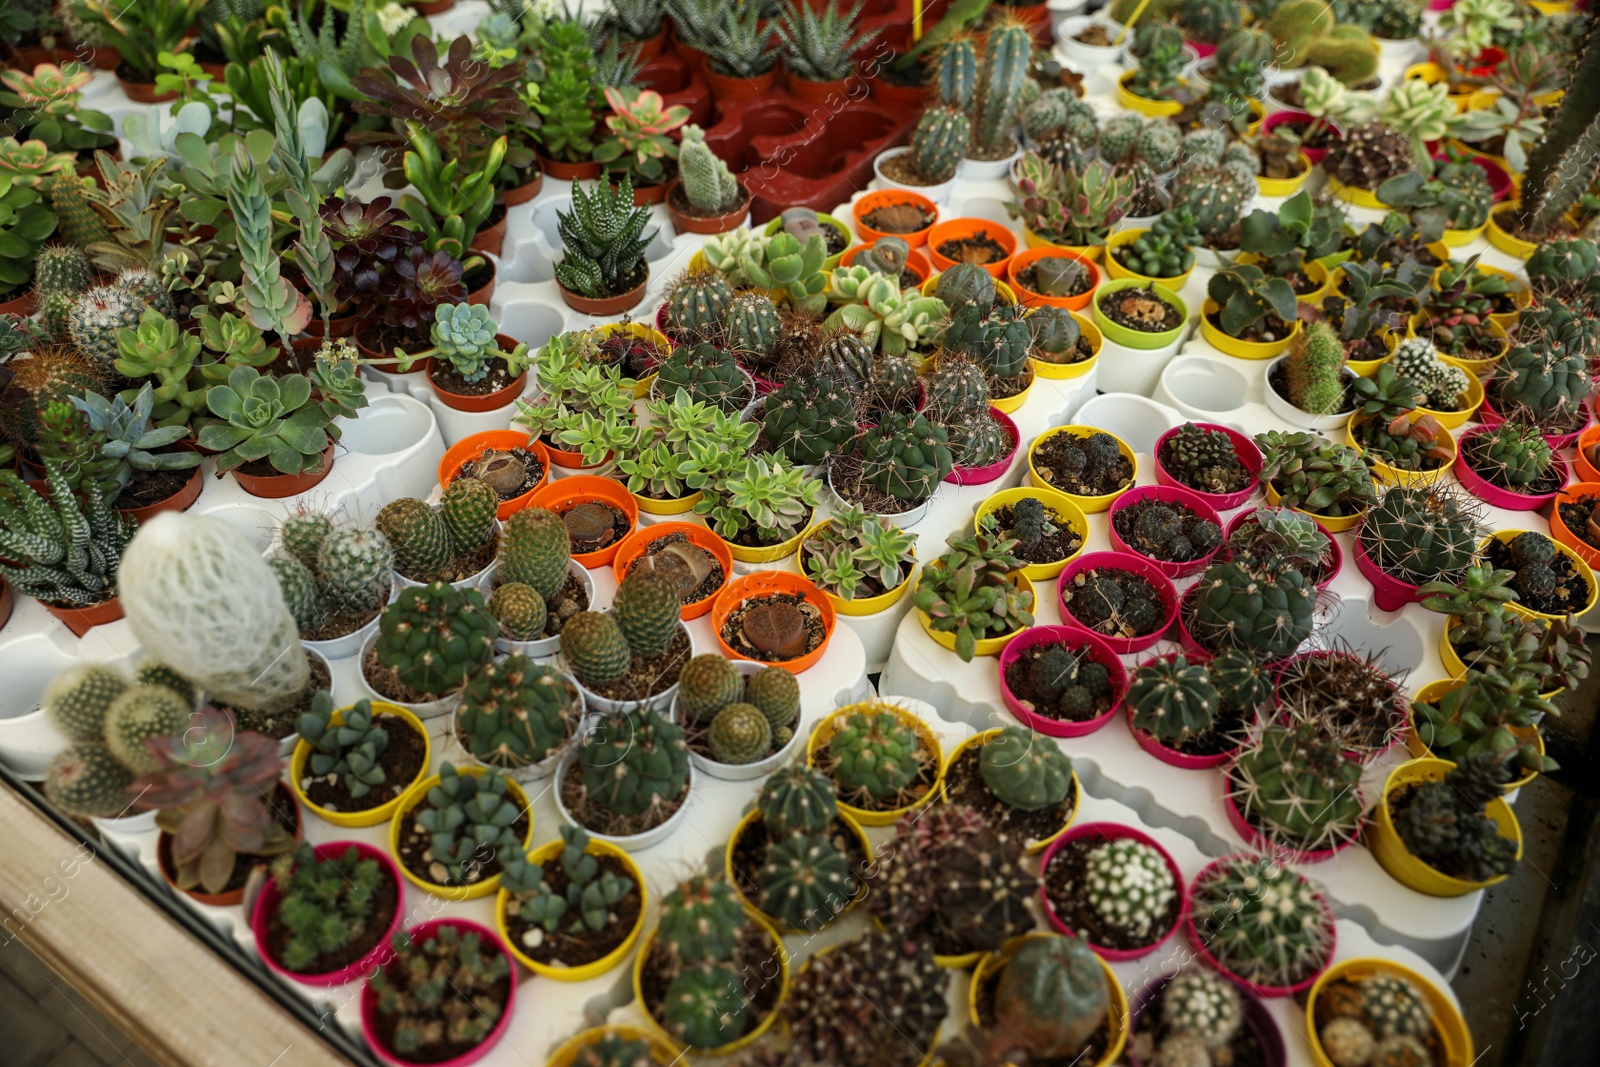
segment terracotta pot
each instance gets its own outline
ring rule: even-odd
[[[158,92],[154,82],[139,82],[126,80],[118,73],[117,80],[122,89],[129,99],[137,103],[153,104],[166,102],[176,99],[176,93],[171,91],[164,93]]]
[[[644,207],[664,202],[671,186],[677,179],[671,181],[652,185],[636,186],[634,190],[634,207]]]
[[[705,63],[706,55],[703,51],[684,42],[673,32],[670,37],[670,48],[696,72],[702,71]]]
[[[469,245],[470,250],[497,256],[501,254],[506,230],[505,221],[503,216],[500,221],[493,226],[479,231],[475,234]]]
[[[635,42],[626,42],[634,45],[640,62],[645,63],[660,54],[666,42],[667,32],[665,23],[656,34],[649,38]]]
[[[707,61],[703,69],[703,74],[714,96],[719,101],[760,99],[771,92],[777,77],[777,66],[765,74],[752,78],[719,75]]]
[[[183,893],[197,903],[218,907],[230,907],[242,903],[245,887],[219,894],[211,894],[197,891],[181,890],[176,886],[171,854],[172,836],[163,830],[158,841],[158,855],[160,872],[164,880],[173,891]],[[298,800],[288,786],[279,781],[274,795],[276,807],[292,806],[294,817],[293,839],[298,842],[303,838],[304,828],[303,812]]]
[[[531,180],[521,185],[505,190],[503,197],[503,204],[508,207],[516,206],[529,201],[536,197],[542,189],[544,175],[543,170]]]
[[[314,338],[322,338],[329,333],[335,338],[353,337],[356,331],[365,321],[369,309],[364,307],[344,315],[336,315],[329,320],[327,332],[320,316],[314,316],[308,324],[304,332]]]
[[[63,608],[44,603],[46,610],[69,629],[75,636],[82,637],[93,627],[117,621],[125,617],[119,598],[114,597],[109,600],[86,608]]]
[[[455,6],[455,0],[411,0],[411,5],[419,15],[426,17],[432,15],[441,14],[450,10]]]
[[[525,371],[504,387],[489,393],[478,395],[459,394],[447,390],[440,386],[433,376],[438,363],[430,358],[425,372],[435,393],[446,406],[456,410],[470,412],[488,412],[508,405],[521,395],[528,376]],[[496,342],[502,351],[516,348],[517,341],[503,334],[496,334]]]
[[[887,107],[896,108],[920,108],[927,104],[934,94],[931,86],[910,87],[891,84],[879,76],[868,79],[871,97]]]
[[[599,162],[588,161],[569,163],[552,159],[541,154],[537,155],[543,172],[552,178],[571,181],[582,180],[594,180],[599,178],[603,172],[602,166]]]
[[[742,226],[748,218],[751,198],[748,190],[740,183],[741,200],[735,208],[718,216],[695,216],[680,212],[673,204],[673,192],[680,184],[680,179],[675,178],[665,188],[664,199],[676,233],[717,234],[732,231]]]
[[[96,70],[114,71],[122,62],[119,50],[110,46],[104,46],[90,50],[89,62]]]
[[[3,629],[13,613],[15,597],[11,587],[4,578],[0,576],[0,629]]]
[[[423,372],[432,358],[414,362],[409,370],[403,372],[399,370],[399,361],[391,358],[392,352],[388,350],[381,350],[370,347],[366,342],[362,333],[352,334],[352,340],[363,359],[373,361],[375,369],[392,374],[414,374]]]
[[[236,468],[231,472],[241,488],[254,497],[270,499],[279,499],[296,496],[313,488],[322,482],[332,470],[334,446],[331,442],[322,455],[321,470],[296,474],[277,474],[266,476],[248,475]]]
[[[26,317],[33,313],[34,297],[31,290],[25,290],[19,295],[0,303],[0,314],[15,314]]]
[[[225,77],[226,63],[219,63],[199,62],[199,66],[214,79],[215,83],[221,85],[225,85]]]
[[[141,524],[162,511],[184,512],[198,499],[203,485],[201,466],[197,464],[192,470],[188,482],[179,490],[164,500],[152,504],[130,509],[118,509]]]
[[[646,278],[633,288],[626,292],[613,297],[593,299],[578,295],[558,284],[562,298],[567,305],[577,311],[596,317],[606,317],[618,315],[638,304],[643,297],[648,281],[648,270]]]
[[[485,264],[489,271],[488,280],[477,289],[469,292],[466,302],[487,307],[493,294],[497,277],[497,268],[493,260],[486,260]]]

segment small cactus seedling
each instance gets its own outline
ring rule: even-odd
[[[294,852],[276,856],[271,865],[271,878],[280,894],[275,915],[289,933],[279,963],[295,973],[320,973],[312,968],[319,961],[354,943],[373,944],[381,940],[383,930],[378,924],[376,892],[387,876],[379,861],[363,856],[352,846],[340,855],[318,859],[310,843],[302,843]]]
[[[984,783],[994,795],[1009,806],[1027,811],[1059,808],[1072,794],[1074,775],[1070,758],[1050,739],[1019,727],[1006,727],[983,744],[980,755],[980,773]]]

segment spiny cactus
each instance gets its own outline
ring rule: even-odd
[[[665,992],[662,1014],[667,1030],[691,1047],[709,1049],[725,1045],[736,1039],[748,1026],[748,1004],[742,992],[743,986],[733,968],[714,964],[688,968],[675,976]]]
[[[1291,868],[1267,857],[1233,857],[1206,869],[1196,880],[1191,891],[1191,913],[1209,951],[1228,971],[1248,981],[1266,985],[1289,987],[1324,969],[1332,956],[1333,926],[1326,904],[1310,881]]]
[[[866,432],[861,439],[862,475],[875,488],[900,500],[916,502],[928,500],[954,466],[947,431],[921,415],[910,416],[897,412],[887,412],[879,424]]]
[[[972,112],[974,117],[972,136],[973,146],[980,154],[1005,156],[1014,149],[1011,134],[1022,106],[1022,95],[1032,51],[1032,41],[1025,23],[1006,20],[989,31],[979,66]]]
[[[757,799],[757,807],[774,840],[800,833],[815,834],[825,832],[837,816],[838,810],[833,782],[825,774],[797,761],[775,772],[762,787]]]
[[[679,341],[713,340],[721,336],[721,329],[734,295],[729,283],[721,274],[711,270],[691,270],[673,282],[666,297],[667,309],[666,323],[679,335]]]
[[[827,923],[855,895],[857,888],[847,857],[837,849],[825,833],[799,833],[781,838],[774,833],[765,861],[756,873],[755,880],[761,891],[761,909],[775,916],[792,929],[814,930]]]
[[[45,689],[41,703],[52,724],[71,741],[98,741],[103,739],[105,717],[111,706],[128,688],[129,682],[120,672],[105,664],[85,663],[70,667],[55,677]]]
[[[1309,851],[1337,847],[1352,840],[1361,826],[1362,802],[1358,787],[1362,767],[1345,757],[1343,746],[1314,721],[1294,724],[1274,723],[1263,727],[1252,744],[1239,753],[1230,771],[1233,798],[1245,818],[1253,823],[1267,840],[1287,848]]]
[[[516,582],[529,586],[548,604],[567,582],[571,542],[562,517],[549,509],[527,508],[515,513],[505,524],[497,557],[497,578],[502,583]]]
[[[774,731],[760,710],[747,703],[737,702],[724,707],[713,716],[708,732],[707,742],[715,759],[722,763],[738,765],[754,762],[766,756],[772,744]]]
[[[84,818],[112,818],[124,813],[131,807],[128,790],[134,780],[134,774],[114,756],[102,741],[74,741],[52,759],[45,772],[45,791],[52,801],[65,812]]]
[[[779,316],[769,296],[759,291],[749,290],[736,295],[724,320],[727,342],[735,351],[746,357],[758,359],[765,357],[772,351],[780,330]]]
[[[913,130],[909,154],[910,168],[926,185],[939,185],[952,179],[967,149],[972,131],[967,114],[958,108],[936,105],[924,111]]]
[[[1182,654],[1152,660],[1142,665],[1134,672],[1125,698],[1131,711],[1134,726],[1169,744],[1180,744],[1208,731],[1212,727],[1220,707],[1220,698],[1205,665],[1191,662]]]
[[[933,1045],[938,1027],[947,1014],[946,991],[950,972],[936,965],[932,947],[923,939],[908,939],[896,933],[881,930],[847,942],[826,955],[818,954],[794,979],[789,996],[780,1009],[801,1055],[816,1063],[850,1067],[882,1067],[886,1061],[885,1050],[907,1046],[917,1050]],[[882,1003],[895,1006],[892,1015],[876,1010]]]
[[[1560,221],[1593,182],[1600,143],[1600,56],[1600,35],[1593,32],[1592,25],[1583,38],[1582,51],[1571,71],[1567,85],[1568,90],[1554,119],[1549,123],[1545,137],[1529,152],[1522,201],[1516,220],[1522,233],[1541,239],[1559,227]]]
[[[590,687],[608,685],[622,676],[632,661],[632,656],[621,629],[614,616],[591,612],[581,612],[569,618],[562,630],[562,648],[570,668],[581,683]]]
[[[1005,727],[981,746],[979,768],[984,784],[994,796],[1011,807],[1027,811],[1059,809],[1072,794],[1074,774],[1070,758],[1051,740],[1019,727]]]
[[[453,547],[449,528],[439,510],[416,498],[399,498],[384,506],[377,515],[376,524],[391,546],[396,570],[415,581],[425,582],[436,580],[447,572],[453,556]]]
[[[733,958],[740,936],[749,924],[748,918],[731,886],[725,879],[704,874],[694,874],[677,885],[663,897],[657,936],[660,943],[678,960],[692,964]]]
[[[698,212],[708,216],[727,212],[736,207],[742,196],[738,180],[730,171],[727,164],[715,154],[705,142],[703,130],[698,125],[688,124],[681,128],[682,139],[678,157],[678,171],[684,194]]]
[[[841,793],[855,802],[884,803],[915,784],[928,755],[916,731],[889,709],[851,712],[844,717],[840,727],[828,741],[827,751],[834,762],[830,772]]]
[[[439,514],[449,532],[451,546],[456,553],[473,552],[491,543],[494,537],[496,513],[500,500],[494,489],[480,479],[472,477],[456,477],[445,489],[441,499]]]
[[[1463,574],[1474,558],[1484,529],[1478,516],[1463,497],[1434,485],[1419,487],[1398,486],[1390,489],[1369,511],[1361,526],[1360,541],[1375,562],[1387,573],[1415,586]]]
[[[392,580],[393,552],[386,537],[377,528],[351,524],[334,528],[322,542],[313,569],[319,585],[322,603],[328,610],[353,614],[364,614],[375,610],[386,601]]]
[[[1344,349],[1336,331],[1327,322],[1319,322],[1302,331],[1300,336],[1292,340],[1286,353],[1283,366],[1288,400],[1307,414],[1324,415],[1340,411],[1344,405]]]
[[[543,599],[531,587],[519,582],[511,582],[496,586],[488,601],[488,608],[499,624],[501,637],[513,641],[530,641],[538,639],[545,633],[548,617],[547,607]]]
[[[563,745],[576,726],[578,703],[572,686],[559,671],[517,654],[478,666],[467,676],[456,718],[458,732],[467,749],[480,762],[508,769],[524,767],[546,759]]]
[[[665,652],[679,632],[680,603],[676,583],[664,574],[640,569],[628,575],[619,586],[611,612],[631,654],[641,658],[655,657]]]
[[[1051,936],[1025,939],[1001,972],[995,991],[996,1019],[985,1050],[986,1062],[1001,1063],[1017,1060],[1027,1062],[1082,1057],[1092,1036],[1106,1024],[1112,998],[1106,972],[1098,957],[1078,938]]]
[[[1119,838],[1104,842],[1091,850],[1086,859],[1084,876],[1087,902],[1100,920],[1141,940],[1151,939],[1165,932],[1160,926],[1179,890],[1163,856],[1157,849],[1131,838]]]
[[[1188,628],[1204,648],[1219,653],[1231,648],[1251,652],[1268,663],[1291,654],[1312,632],[1316,587],[1296,568],[1274,574],[1235,560],[1209,565],[1198,583]]]
[[[1171,1031],[1197,1036],[1207,1049],[1227,1046],[1243,1021],[1241,999],[1235,986],[1213,970],[1201,967],[1190,967],[1182,971],[1166,984],[1162,1001],[1162,1022]]]
[[[131,292],[117,285],[102,285],[89,288],[79,296],[68,317],[68,333],[72,344],[108,372],[119,357],[118,330],[138,330],[146,305]]]
[[[709,653],[693,657],[683,667],[679,676],[678,705],[690,723],[708,723],[715,713],[730,704],[738,702],[744,694],[745,680],[732,663],[719,654]]]
[[[585,738],[579,749],[577,768],[585,799],[614,815],[656,824],[666,817],[683,799],[688,782],[688,752],[682,729],[655,712],[633,710],[606,715]]]
[[[117,759],[136,774],[148,774],[161,770],[161,764],[145,746],[146,739],[167,737],[184,732],[194,706],[177,693],[163,686],[137,684],[128,688],[107,709],[104,725],[104,741]]]
[[[477,589],[460,590],[438,581],[427,585],[406,588],[382,613],[375,649],[381,663],[393,670],[398,680],[417,694],[436,699],[460,689],[470,668],[487,660],[493,653],[494,624]]]

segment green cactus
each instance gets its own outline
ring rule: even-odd
[[[617,1034],[604,1034],[583,1047],[572,1062],[572,1067],[659,1067],[650,1045],[642,1040],[626,1038]]]
[[[98,741],[103,739],[106,715],[114,701],[127,690],[129,684],[126,678],[116,670],[103,664],[86,663],[73,666],[56,676],[46,688],[41,703],[51,723],[71,741]]]
[[[172,668],[156,660],[148,660],[139,666],[135,673],[134,680],[136,684],[162,686],[176,693],[191,707],[196,706],[198,695],[194,685]]]
[[[1414,487],[1398,486],[1389,489],[1368,513],[1361,526],[1360,541],[1373,560],[1385,573],[1414,585],[1461,576],[1472,563],[1484,530],[1478,517],[1462,498],[1435,485]]]
[[[978,69],[976,89],[972,110],[973,117],[972,142],[977,153],[993,157],[1004,157],[1014,150],[1012,133],[1022,106],[1023,88],[1032,54],[1032,41],[1026,25],[1016,22],[1004,22],[989,31]]]
[[[1001,425],[987,412],[972,416],[966,416],[946,426],[953,463],[957,466],[971,468],[992,464],[1008,454],[1014,443]]]
[[[757,798],[757,807],[774,840],[794,834],[821,834],[828,830],[839,813],[833,782],[827,776],[803,763],[795,762],[777,771],[767,780]]]
[[[750,382],[740,369],[732,353],[703,342],[678,347],[659,367],[656,388],[658,395],[669,398],[679,391],[685,392],[692,401],[714,405],[725,413],[734,413],[752,398]]]
[[[1224,0],[1181,0],[1176,9],[1178,20],[1190,39],[1213,45],[1220,43],[1228,33],[1240,25],[1241,13],[1239,6]]]
[[[541,762],[562,746],[575,727],[578,709],[575,693],[561,672],[518,655],[476,666],[466,679],[456,720],[459,735],[466,748],[480,762],[510,770]]]
[[[1274,723],[1264,727],[1253,744],[1238,755],[1230,771],[1234,791],[1230,794],[1243,813],[1270,842],[1291,849],[1315,850],[1336,847],[1353,839],[1361,826],[1362,801],[1357,787],[1361,776],[1361,764],[1345,758],[1343,746],[1315,723],[1284,724]]]
[[[448,759],[440,765],[439,782],[426,791],[426,804],[411,811],[415,826],[428,835],[430,860],[428,875],[437,885],[462,886],[484,875],[487,861],[502,851],[507,855],[521,855],[523,845],[512,828],[524,812],[509,792],[508,778],[496,767],[476,775],[459,773]]]
[[[735,295],[728,282],[721,274],[711,270],[691,270],[673,283],[666,297],[667,307],[666,323],[683,342],[718,339]]]
[[[741,935],[749,924],[748,916],[729,883],[724,879],[696,873],[675,886],[662,900],[657,936],[660,943],[678,960],[690,965],[733,958]]]
[[[146,307],[131,294],[115,284],[89,287],[77,299],[68,318],[68,332],[72,344],[108,372],[120,356],[119,332],[125,330],[131,333],[139,330]],[[198,339],[193,344],[198,353]]]
[[[472,552],[490,544],[494,536],[497,510],[500,500],[496,491],[485,482],[473,477],[456,477],[443,491],[440,508],[440,516],[449,531],[451,544],[457,553]]]
[[[662,1012],[667,1030],[691,1047],[708,1049],[727,1044],[739,1037],[747,1026],[747,1003],[743,994],[743,986],[732,968],[710,964],[686,970],[676,976],[667,988]]]
[[[1059,809],[1071,797],[1074,775],[1070,758],[1051,740],[1019,727],[1004,727],[1000,733],[983,744],[980,751],[980,774],[989,791],[1010,807],[1028,811]]]
[[[1081,1056],[1091,1036],[1105,1024],[1110,1010],[1110,992],[1103,964],[1082,939],[1062,936],[1026,938],[1003,968],[995,991],[996,1019],[985,1050],[985,1062],[1039,1062],[1049,1058],[1071,1058]]]
[[[44,788],[53,803],[66,813],[82,818],[111,818],[123,814],[131,806],[128,791],[134,780],[134,774],[118,760],[103,742],[83,740],[74,742],[53,758],[45,772]]]
[[[1489,387],[1497,411],[1509,420],[1552,429],[1582,426],[1587,417],[1581,408],[1590,391],[1589,360],[1582,351],[1556,346],[1517,344],[1499,362]]]
[[[436,581],[430,585],[409,587],[382,612],[376,650],[379,660],[394,671],[400,682],[420,694],[435,698],[459,690],[470,667],[485,661],[493,654],[494,625],[480,593],[474,589],[460,590]]]
[[[1316,587],[1299,570],[1291,569],[1276,573],[1236,560],[1210,564],[1198,582],[1188,627],[1201,646],[1217,654],[1231,648],[1250,652],[1268,663],[1291,655],[1312,632]]]
[[[1216,656],[1206,666],[1209,678],[1217,692],[1221,707],[1251,713],[1267,702],[1272,693],[1272,679],[1251,653],[1239,650],[1228,650]]]
[[[58,219],[60,236],[74,247],[85,249],[98,242],[110,242],[112,237],[103,220],[92,208],[83,183],[89,179],[79,178],[70,168],[56,174],[50,183],[49,194],[52,208]]]
[[[1267,856],[1241,856],[1224,860],[1202,872],[1191,889],[1191,909],[1196,927],[1206,932],[1208,950],[1227,971],[1247,981],[1265,985],[1290,986],[1309,978],[1325,967],[1332,956],[1333,924],[1327,906],[1308,879],[1290,867]]]
[[[939,50],[936,61],[936,70],[939,87],[939,99],[943,104],[964,110],[971,108],[977,85],[978,71],[976,48],[971,38],[963,36],[953,38]]]
[[[278,539],[285,552],[298,560],[314,573],[318,569],[324,544],[335,528],[332,518],[320,511],[301,510],[285,519],[278,531]]]
[[[1162,1022],[1170,1032],[1189,1034],[1199,1038],[1205,1048],[1212,1049],[1226,1047],[1243,1022],[1239,991],[1225,978],[1213,970],[1192,966],[1182,971],[1168,982],[1162,1004]]]
[[[137,775],[153,773],[161,769],[161,763],[145,748],[145,739],[168,737],[182,733],[188,724],[193,705],[177,693],[163,686],[135,685],[125,690],[107,710],[105,718],[105,742],[117,759]]]
[[[996,303],[997,291],[994,276],[981,267],[965,263],[957,263],[939,275],[936,281],[935,295],[953,310],[962,305],[974,305],[985,313]]]
[[[1244,206],[1254,194],[1254,179],[1248,195],[1235,183],[1223,177],[1219,170],[1197,167],[1193,170],[1183,167],[1170,187],[1172,211],[1189,211],[1208,246],[1215,248],[1237,247],[1236,230]]]
[[[772,746],[773,730],[760,710],[747,703],[737,702],[724,707],[712,717],[707,738],[712,754],[719,762],[727,764],[747,764],[765,757]]]
[[[964,305],[955,310],[942,340],[945,352],[966,356],[993,375],[1002,378],[1014,377],[1025,373],[1033,336],[1023,316],[1025,309],[1017,305],[999,305],[985,313],[972,306]]]
[[[920,760],[924,755],[921,742],[915,730],[889,710],[850,713],[828,743],[828,752],[835,762],[831,774],[842,795],[874,803],[884,803],[912,785],[920,772]]]
[[[802,930],[816,929],[830,921],[855,894],[857,885],[852,875],[848,858],[836,848],[825,833],[801,833],[775,840],[767,851],[765,861],[756,873],[755,880],[760,890],[762,910],[776,917],[790,928]]]
[[[439,511],[418,498],[399,498],[384,506],[376,516],[376,526],[388,541],[392,550],[395,570],[416,582],[432,581],[447,572],[454,554],[450,531]]]
[[[1362,997],[1362,1016],[1372,1027],[1379,1038],[1426,1038],[1433,1029],[1433,1010],[1426,996],[1415,983],[1397,974],[1377,973],[1360,981]]]
[[[1219,695],[1204,664],[1190,663],[1183,654],[1157,659],[1141,665],[1134,673],[1125,699],[1131,711],[1133,726],[1169,744],[1179,744],[1209,730],[1214,722],[1220,706]]]
[[[40,249],[35,260],[34,273],[34,286],[38,295],[57,294],[75,296],[87,290],[93,282],[93,270],[85,253],[74,245],[51,244]]]
[[[651,658],[664,653],[678,633],[681,606],[675,581],[660,572],[639,569],[627,576],[619,587],[612,609],[612,615],[633,655],[642,658]]]
[[[953,468],[948,435],[942,426],[932,423],[922,414],[910,416],[897,412],[887,412],[880,423],[863,434],[861,439],[862,477],[877,489],[901,500],[919,502],[929,498]]]
[[[793,673],[779,667],[767,667],[750,677],[745,684],[745,700],[762,712],[774,732],[794,725],[799,716],[801,695],[798,681]]]
[[[606,686],[620,678],[630,665],[633,655],[614,616],[588,611],[575,614],[562,627],[562,648],[570,668],[581,683],[589,687]]]
[[[683,800],[688,783],[689,761],[683,730],[656,712],[633,710],[604,716],[579,746],[577,768],[585,798],[613,815],[631,819],[642,819],[654,826]]]
[[[526,508],[515,513],[506,521],[497,558],[497,578],[502,583],[519,583],[529,586],[548,604],[567,582],[571,542],[563,519],[553,511],[541,508]]]
[[[278,555],[268,561],[282,591],[285,603],[301,634],[314,632],[326,614],[316,579],[298,558],[287,555]]]
[[[723,708],[740,700],[744,694],[745,680],[732,663],[719,654],[708,653],[693,657],[683,666],[679,676],[678,705],[689,723],[708,724],[714,715]]]
[[[831,379],[818,375],[802,373],[786,379],[766,398],[762,413],[762,434],[770,445],[795,464],[806,465],[818,463],[831,454],[842,453],[857,433],[854,417],[855,403],[849,392],[835,385]]]
[[[684,194],[697,211],[707,216],[725,213],[737,206],[743,196],[737,178],[731,173],[726,162],[716,156],[704,140],[704,131],[698,125],[688,124],[681,128],[682,139],[678,157],[678,171]]]
[[[314,697],[310,709],[296,718],[296,732],[312,748],[306,767],[311,775],[324,776],[343,785],[353,800],[366,797],[387,779],[380,761],[391,740],[386,727],[373,713],[370,700],[362,700],[342,712],[337,725],[332,722],[335,711],[332,695],[321,690]]]
[[[965,154],[971,135],[971,124],[965,112],[954,107],[934,106],[924,111],[913,130],[909,155],[911,169],[928,185],[939,185],[951,180]]]
[[[531,587],[519,582],[497,585],[488,601],[488,609],[498,622],[501,636],[512,641],[533,641],[543,636],[547,625],[547,608],[543,599]]]
[[[1337,80],[1347,86],[1357,86],[1369,82],[1377,75],[1379,62],[1379,48],[1373,37],[1360,27],[1346,24],[1336,26],[1313,42],[1306,53],[1308,63],[1325,69]]]
[[[1516,491],[1521,487],[1536,484],[1552,470],[1554,459],[1553,452],[1538,428],[1506,421],[1465,439],[1462,455],[1475,471],[1498,486]]]
[[[780,329],[778,313],[767,294],[752,290],[737,294],[731,304],[724,321],[728,343],[735,352],[748,357],[763,358],[771,353]]]
[[[1343,345],[1333,327],[1324,321],[1311,325],[1292,341],[1286,353],[1283,366],[1289,401],[1308,414],[1321,415],[1336,413],[1344,406],[1345,388],[1343,371],[1345,359]]]
[[[334,613],[363,614],[376,610],[386,602],[391,586],[394,555],[387,537],[375,527],[347,525],[335,528],[325,537],[316,556],[316,565],[313,569],[318,581],[324,606]]]

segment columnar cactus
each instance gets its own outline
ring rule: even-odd
[[[739,701],[744,694],[745,680],[730,661],[715,652],[694,656],[684,665],[679,674],[678,705],[690,723],[709,723],[711,716],[728,705]]]
[[[571,543],[562,516],[543,508],[528,508],[519,511],[506,521],[497,558],[498,565],[497,578],[502,583],[516,582],[529,586],[548,604],[567,582]]]
[[[1022,105],[1023,89],[1032,53],[1032,41],[1026,25],[1019,22],[1005,22],[989,31],[979,66],[976,92],[973,104],[973,121],[972,139],[975,149],[983,153],[1004,155],[1010,153],[1012,132]]]
[[[1070,758],[1051,740],[1019,727],[1004,727],[999,734],[985,742],[980,751],[980,773],[985,785],[994,796],[1013,808],[1029,811],[1059,809],[1072,793],[1074,774]]]
[[[1125,699],[1132,712],[1133,725],[1170,744],[1179,744],[1210,729],[1220,708],[1219,695],[1204,664],[1190,662],[1182,653],[1169,658],[1154,659],[1140,666],[1134,673]]]
[[[1165,932],[1158,926],[1179,891],[1172,874],[1160,852],[1148,845],[1130,838],[1118,838],[1097,846],[1088,855],[1085,869],[1086,897],[1090,906],[1102,921],[1143,940]]]
[[[80,179],[69,167],[56,174],[51,180],[49,191],[52,209],[58,218],[60,236],[73,246],[84,249],[95,242],[111,240],[111,235],[104,222],[91,206],[83,183],[88,179]]]
[[[585,799],[610,812],[628,818],[657,817],[683,798],[688,782],[688,752],[682,729],[655,712],[634,710],[604,716],[579,747],[577,767]]]
[[[725,213],[738,205],[742,195],[737,178],[730,171],[726,163],[715,154],[705,142],[703,130],[698,125],[688,124],[681,128],[682,139],[678,159],[679,176],[685,195],[696,210],[706,215]]]
[[[83,663],[69,668],[54,678],[46,688],[41,703],[52,724],[71,741],[97,741],[103,738],[106,714],[115,700],[125,692],[129,684],[126,678],[112,667],[103,664]]]
[[[287,555],[273,556],[268,562],[280,586],[286,606],[302,633],[313,632],[325,614],[316,579],[310,570],[296,557]]]
[[[878,425],[865,432],[861,439],[862,475],[874,487],[900,500],[919,502],[930,498],[953,467],[948,435],[944,428],[931,422],[923,415],[910,416],[897,412],[888,412]]]
[[[971,124],[965,112],[954,107],[934,106],[924,111],[913,131],[909,156],[911,169],[928,185],[939,185],[952,179],[966,151],[971,134]]]
[[[967,37],[956,37],[948,42],[939,52],[936,61],[936,70],[939,87],[939,98],[943,104],[964,110],[970,108],[977,88],[978,69],[976,49],[972,40]]]
[[[496,491],[480,479],[472,477],[457,477],[445,489],[442,496],[439,514],[450,533],[450,543],[456,552],[471,552],[490,544],[494,536],[496,515],[500,500]]]
[[[631,651],[614,616],[590,611],[578,613],[570,618],[562,628],[562,650],[573,673],[582,684],[591,687],[608,685],[622,676],[632,661]]]
[[[193,704],[166,686],[136,684],[125,690],[107,710],[104,725],[104,739],[112,754],[135,774],[152,774],[161,768],[160,762],[151,755],[145,744],[146,739],[166,737],[182,733],[188,724]]]
[[[428,585],[408,587],[383,612],[375,648],[380,661],[393,670],[401,683],[418,693],[434,699],[454,692],[461,687],[469,670],[493,655],[494,623],[478,590],[460,590],[439,581]]]
[[[394,500],[384,506],[376,516],[376,524],[391,546],[396,570],[415,581],[431,581],[445,574],[454,555],[450,530],[440,512],[420,499],[407,497]]]
[[[474,667],[466,680],[456,718],[459,735],[472,756],[484,763],[508,769],[521,768],[545,759],[563,745],[575,727],[578,708],[572,687],[560,672],[517,654]]]
[[[828,752],[836,762],[831,774],[842,795],[871,802],[884,802],[916,782],[925,755],[917,732],[889,709],[850,713],[828,743]]]

